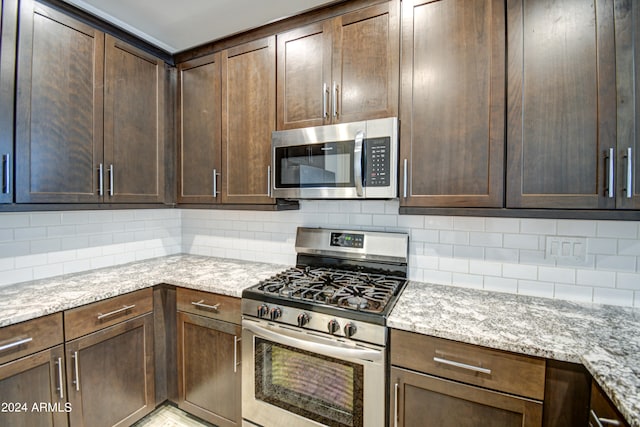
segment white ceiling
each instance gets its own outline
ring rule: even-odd
[[[65,0],[66,2],[101,18],[129,32],[170,53],[174,53],[253,28],[326,4],[335,2],[335,0]]]

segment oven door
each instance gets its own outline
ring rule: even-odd
[[[243,322],[242,339],[242,410],[243,418],[251,422],[265,427],[286,426],[381,427],[385,425],[385,348],[365,345],[296,328],[282,326],[265,321],[244,318]]]

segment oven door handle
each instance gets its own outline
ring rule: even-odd
[[[350,347],[345,347],[337,342],[329,344],[324,343],[312,336],[306,334],[304,339],[293,336],[289,331],[282,329],[276,332],[256,324],[244,321],[243,328],[253,332],[255,335],[266,338],[274,342],[290,346],[311,352],[324,354],[332,357],[362,360],[369,360],[373,362],[383,362],[384,352],[380,350],[362,348],[358,349]]]

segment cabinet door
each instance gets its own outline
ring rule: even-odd
[[[14,104],[15,70],[16,52],[18,4],[18,0],[3,0],[0,4],[0,175],[0,203],[11,203],[13,199],[13,172],[14,158],[13,154]]]
[[[162,61],[111,36],[106,36],[105,69],[104,149],[107,180],[106,189],[109,202],[162,202],[164,194],[164,121],[165,67]]]
[[[237,325],[183,312],[178,312],[178,367],[179,407],[184,410],[221,427],[239,426],[241,422],[240,365],[240,347],[238,343],[242,328]]]
[[[278,69],[277,84],[277,129],[281,130],[323,125],[329,123],[330,119],[331,73],[331,34],[332,20],[316,23],[278,35],[277,64]]]
[[[333,65],[331,87],[331,112],[333,122],[350,122],[371,119],[397,116],[398,109],[399,31],[399,1],[391,1],[341,16],[334,20],[332,61]]]
[[[508,142],[507,163],[507,208],[615,208],[615,185],[609,177],[615,167],[616,95],[616,81],[613,15],[613,0],[538,1],[508,0],[507,22],[508,34],[508,81],[507,138]],[[610,160],[610,149],[614,154]]]
[[[486,426],[499,427],[542,427],[542,406],[540,402],[451,381],[398,368],[391,367],[391,395],[392,404],[390,425],[401,427],[482,427]]]
[[[97,202],[101,200],[99,188],[99,167],[103,158],[103,131],[102,127],[103,101],[102,83],[103,79],[104,34],[51,8],[31,0],[21,1],[18,56],[16,131],[16,201],[20,203],[41,202],[45,203],[54,202],[64,203]]]
[[[220,199],[217,195],[220,191],[218,176],[221,172],[221,106],[220,83],[221,74],[220,61],[220,53],[178,65],[180,90],[179,107],[180,138],[179,157],[180,166],[178,198],[179,203],[217,203]]]
[[[222,203],[274,204],[276,200],[270,198],[271,135],[275,128],[275,108],[276,104],[275,79],[275,37],[272,36],[222,51]]]
[[[640,157],[640,83],[640,28],[640,3],[630,0],[615,0],[615,31],[617,94],[617,147],[618,153],[617,196],[617,207],[627,209],[640,209],[640,169],[639,165]]]
[[[406,206],[449,207],[500,207],[503,203],[504,169],[505,41],[504,2],[499,0],[481,0],[470,2],[462,0],[443,0],[437,1],[409,0],[403,2],[402,55],[401,162],[406,194],[402,191],[401,205]]]
[[[64,360],[63,345],[58,346],[14,361],[0,366],[0,394],[3,406],[0,412],[0,425],[16,427],[59,427],[68,425],[67,412],[71,408],[65,405],[66,401],[66,392],[64,380]]]
[[[155,391],[153,341],[153,314],[147,314],[66,343],[67,384],[69,392],[69,401],[74,409],[69,414],[71,424],[75,427],[128,426],[150,412],[155,408]]]

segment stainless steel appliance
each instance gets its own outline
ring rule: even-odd
[[[387,339],[386,318],[406,284],[408,252],[408,234],[309,228],[298,228],[296,239],[297,266],[282,272],[242,292],[242,415],[246,421],[265,427],[294,426],[382,427],[386,425],[387,389],[386,383],[387,363]]]
[[[397,118],[386,118],[373,120],[272,132],[272,197],[294,199],[338,199],[395,198],[397,194],[398,130]]]

